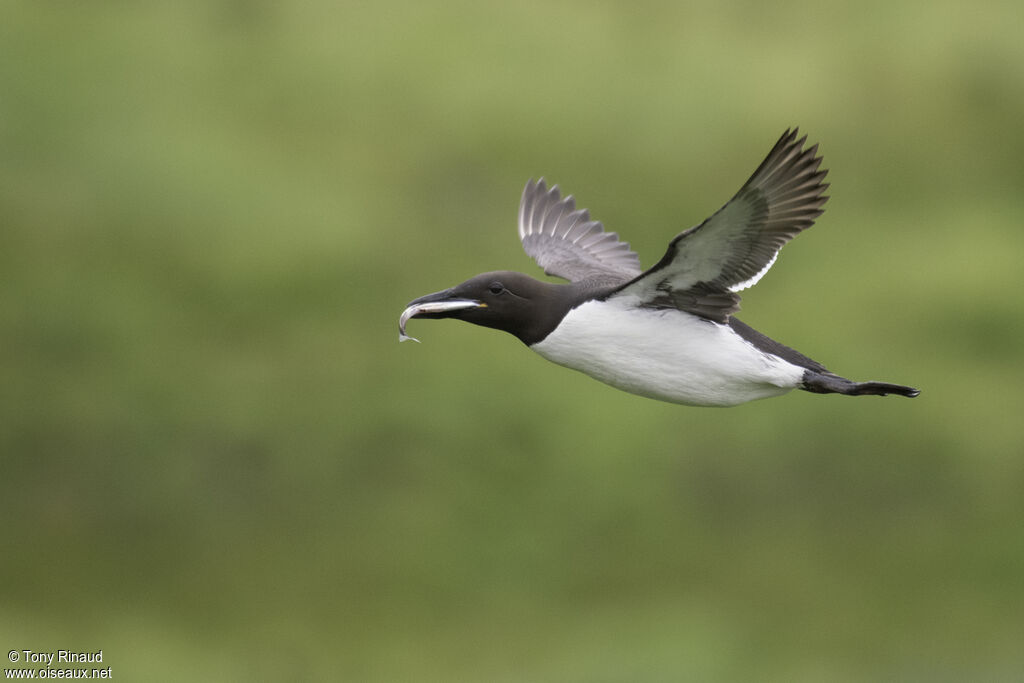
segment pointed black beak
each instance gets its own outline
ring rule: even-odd
[[[405,334],[405,327],[408,320],[414,317],[429,318],[442,318],[449,317],[455,311],[486,306],[481,302],[476,300],[457,297],[451,288],[415,299],[409,304],[400,316],[399,327],[399,341],[413,340],[418,342],[419,340]]]

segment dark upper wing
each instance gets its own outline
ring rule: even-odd
[[[629,249],[628,243],[620,242],[616,233],[603,232],[601,222],[591,221],[587,210],[576,210],[572,195],[561,199],[557,184],[549,190],[542,178],[538,181],[529,181],[524,188],[519,209],[519,234],[525,251],[550,275],[564,278],[570,281],[598,278],[615,284],[631,280],[642,272],[638,256]]]
[[[812,225],[828,198],[822,194],[829,185],[821,183],[828,171],[818,169],[822,158],[816,156],[817,144],[803,150],[806,136],[797,140],[798,130],[785,132],[750,178],[730,201],[704,222],[677,235],[671,242],[666,253],[658,263],[622,287],[615,294],[639,296],[645,305],[678,308],[723,323],[739,308],[739,291],[755,284],[773,264],[781,248],[798,233]]]

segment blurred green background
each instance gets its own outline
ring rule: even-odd
[[[0,643],[8,649],[102,649],[116,680],[575,681],[906,681],[1019,680],[1024,674],[1024,427],[1024,298],[1020,293],[1024,200],[1024,17],[1019,2],[467,2],[5,2],[0,10],[0,525]],[[540,273],[520,249],[514,223],[521,185],[540,174],[560,184],[652,265],[675,233],[701,220],[732,196],[785,128],[797,124],[822,146],[833,196],[817,226],[786,248],[776,269],[744,297],[743,320],[850,377],[910,383],[924,391],[915,401],[794,394],[727,410],[688,408],[632,397],[540,359],[509,335],[454,322],[413,321],[408,329],[424,344],[397,344],[396,319],[407,301],[493,268]]]

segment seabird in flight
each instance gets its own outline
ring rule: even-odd
[[[815,393],[918,396],[917,388],[882,382],[855,382],[830,372],[823,365],[749,327],[732,315],[739,309],[740,291],[756,284],[775,262],[781,248],[823,213],[826,170],[821,170],[816,145],[804,149],[806,138],[787,130],[738,193],[711,217],[673,238],[664,256],[652,267],[643,271],[637,254],[583,210],[577,210],[572,196],[561,197],[557,186],[548,188],[543,179],[526,183],[519,207],[519,233],[524,249],[548,274],[568,280],[567,284],[546,283],[514,271],[484,272],[454,287],[413,300],[399,317],[400,340],[413,339],[404,333],[409,318],[453,318],[511,333],[543,357],[625,391],[663,401],[697,406],[729,406],[780,395],[796,388]]]

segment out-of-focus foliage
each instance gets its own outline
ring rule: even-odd
[[[518,2],[514,3],[10,2],[0,12],[0,642],[12,649],[102,649],[116,678],[125,680],[712,681],[1011,680],[1024,671],[1024,429],[1022,425],[1024,198],[1024,51],[1018,2]],[[522,183],[539,174],[561,184],[652,264],[675,232],[702,220],[731,196],[786,127],[794,124],[820,142],[833,185],[825,216],[784,251],[777,266],[744,300],[743,320],[850,377],[919,385],[918,400],[793,395],[726,410],[684,408],[633,397],[541,360],[508,335],[452,322],[412,321],[422,345],[397,345],[396,318],[408,300],[488,269],[509,268],[540,274],[518,246],[513,219]]]

